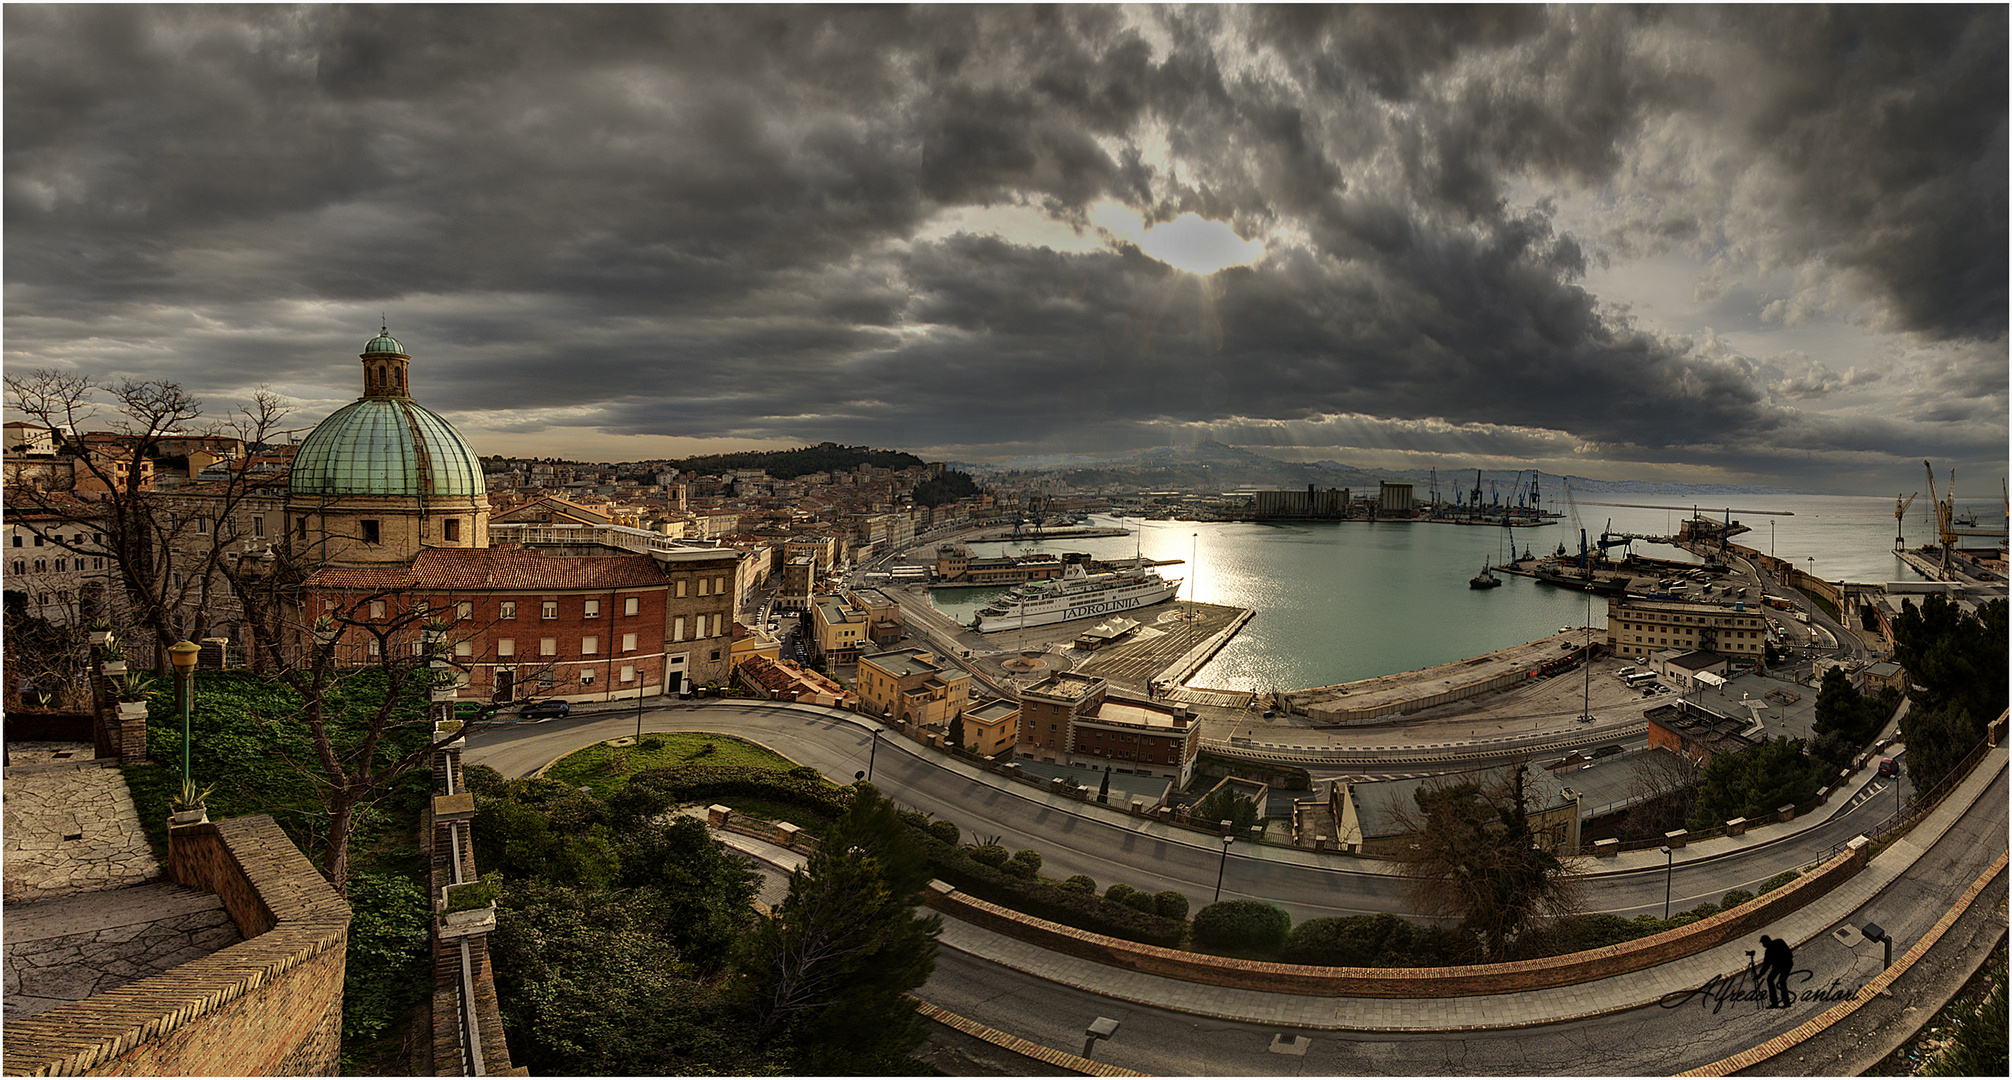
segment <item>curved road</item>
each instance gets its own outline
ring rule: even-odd
[[[1278,847],[1235,844],[1227,856],[1212,838],[1092,803],[1086,804],[947,760],[898,736],[882,736],[877,751],[870,748],[872,726],[847,714],[792,707],[709,703],[645,711],[645,732],[703,730],[747,737],[842,783],[872,765],[875,786],[898,803],[958,823],[968,837],[1041,851],[1047,876],[1089,875],[1103,888],[1119,880],[1145,891],[1182,891],[1196,908],[1213,900],[1219,874],[1224,895],[1263,898],[1287,910],[1294,919],[1380,913],[1414,914],[1389,863]],[[1675,859],[1668,867],[1603,872],[1596,864],[1588,908],[1627,916],[1663,913],[1667,888],[1670,910],[1677,913],[1737,888],[1749,888],[1782,870],[1822,860],[1837,846],[1892,812],[1889,795],[1874,795],[1822,825],[1723,855]],[[473,733],[465,759],[513,776],[527,775],[576,748],[636,732],[636,713],[609,711],[536,724],[503,726]]]

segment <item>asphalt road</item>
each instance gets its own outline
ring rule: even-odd
[[[1028,785],[953,769],[932,753],[894,736],[872,749],[869,728],[848,716],[771,706],[708,703],[644,711],[644,731],[702,730],[739,735],[768,747],[843,784],[871,765],[874,784],[897,803],[957,822],[970,839],[1039,850],[1047,877],[1087,874],[1102,888],[1120,881],[1146,891],[1179,890],[1197,907],[1214,900],[1219,877],[1222,897],[1254,897],[1277,903],[1298,922],[1312,917],[1412,912],[1397,878],[1384,872],[1390,865],[1283,849],[1234,845],[1227,854],[1209,837],[1045,793]],[[1663,915],[1666,890],[1673,913],[1756,884],[1784,869],[1810,864],[1891,812],[1889,803],[1875,796],[1821,826],[1720,856],[1687,858],[1681,853],[1665,867],[1598,873],[1588,897],[1588,910]],[[508,775],[526,775],[576,748],[636,732],[636,713],[615,711],[474,732],[464,760],[493,767]]]

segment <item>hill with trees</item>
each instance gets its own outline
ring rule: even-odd
[[[671,466],[682,472],[713,474],[739,469],[760,469],[779,479],[789,479],[817,472],[853,470],[862,465],[898,470],[925,464],[923,460],[910,453],[823,442],[815,446],[779,451],[755,451],[691,457],[670,462]]]

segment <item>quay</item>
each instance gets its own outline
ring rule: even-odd
[[[1125,536],[1130,534],[1130,530],[1111,527],[1078,526],[995,530],[965,537],[963,542],[972,543],[1051,540]]]

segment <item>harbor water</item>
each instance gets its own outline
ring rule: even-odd
[[[1166,576],[1186,578],[1177,599],[1251,608],[1257,615],[1190,683],[1224,689],[1290,690],[1345,682],[1463,659],[1571,627],[1605,625],[1605,601],[1509,574],[1496,589],[1470,590],[1467,580],[1510,549],[1549,555],[1561,541],[1576,553],[1578,538],[1568,518],[1549,526],[1516,529],[1417,522],[1240,523],[1142,520],[1097,515],[1094,524],[1131,527],[1133,536],[969,545],[975,555],[1084,552],[1109,561],[1133,556],[1181,562],[1161,568]],[[1777,495],[1734,497],[1732,518],[1751,530],[1733,541],[1788,560],[1829,580],[1875,583],[1919,578],[1892,553],[1895,524],[1892,499]],[[1603,531],[1673,535],[1689,511],[1581,505],[1579,513],[1590,543]],[[935,590],[935,606],[965,622],[1002,588]],[[1905,528],[1910,547],[1934,540],[1923,497],[1913,507]],[[1687,553],[1659,544],[1635,544],[1643,556],[1695,562]],[[1604,502],[1677,505],[1674,497],[1602,496]],[[1976,503],[1980,527],[2003,527],[2004,515]],[[1722,496],[1713,517],[1722,520],[1728,503]],[[1777,517],[1744,511],[1789,511]]]

